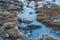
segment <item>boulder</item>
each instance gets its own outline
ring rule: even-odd
[[[26,26],[18,26],[19,29],[27,30],[30,29]]]
[[[41,35],[43,36],[38,40],[55,40],[55,39],[51,37],[46,34],[45,35]]]
[[[32,21],[28,19],[25,19],[24,17],[23,22],[26,23],[32,23]]]
[[[0,27],[1,25],[0,30],[0,37],[4,36],[2,37],[4,37],[5,34],[6,36],[6,32],[9,36],[9,38],[10,36],[12,40],[14,40],[14,38],[17,39],[17,37],[21,38],[23,40],[25,39],[24,36],[21,35],[21,37],[17,29],[16,28],[18,25],[19,24],[17,20],[17,14],[13,12],[9,12],[5,11],[1,13],[0,14],[0,20],[1,18],[0,23]],[[3,24],[3,25],[2,26],[2,24]],[[16,30],[17,30],[17,31],[16,32]]]
[[[36,2],[43,1],[41,0],[33,0]]]
[[[21,8],[18,6],[9,6],[8,5],[7,10],[9,11],[13,10],[12,11],[16,10],[20,10]]]
[[[13,38],[11,39],[14,40],[20,39],[23,40],[27,40],[27,37],[22,33],[17,31],[19,30],[14,29],[11,29],[9,30],[8,31],[9,37]]]
[[[26,26],[28,26],[28,28],[34,29],[41,28],[41,26],[39,25],[31,24]]]
[[[8,17],[17,17],[17,14],[13,12],[9,12],[5,11],[1,13],[0,12],[0,16],[6,17],[10,16]]]
[[[2,0],[5,1],[7,4],[6,3],[7,7],[5,8],[8,8],[1,13],[0,11],[0,37],[4,36],[3,37],[6,35],[7,38],[7,35],[5,34],[9,34],[8,35],[11,39],[12,40],[18,40],[16,39],[23,40],[28,40],[28,39],[23,33],[19,32],[18,27],[19,23],[17,19],[17,14],[18,13],[12,12],[16,10],[16,11],[20,10],[21,7],[16,5],[17,6],[13,5],[15,6],[8,5],[12,3],[12,0]],[[14,1],[15,2],[18,0]],[[22,28],[25,29],[27,28]],[[4,5],[3,4],[3,6],[4,6]],[[8,13],[8,11],[9,11],[9,12]]]
[[[3,0],[6,1],[4,2],[11,3],[12,0]]]
[[[37,16],[36,19],[40,21],[44,19],[48,19],[46,17],[42,16]]]
[[[22,19],[18,17],[17,20],[20,22],[18,23],[22,23]]]
[[[57,21],[55,19],[59,18],[60,17],[59,15],[60,15],[59,13],[60,13],[60,7],[58,5],[50,3],[50,5],[54,7],[48,8],[48,5],[46,4],[43,5],[43,7],[34,9],[37,11],[38,15],[37,15],[36,20],[45,23],[46,25],[48,25],[48,26],[52,26],[52,27],[59,27],[60,25],[59,24],[60,24],[60,22],[59,22],[60,20]],[[54,5],[54,6],[53,6]]]
[[[5,23],[4,24],[1,28],[1,30],[8,30],[14,28],[15,28],[15,26],[19,25],[14,22],[7,22]]]

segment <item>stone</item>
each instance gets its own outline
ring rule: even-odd
[[[0,23],[2,24],[8,22],[18,22],[17,19],[17,14],[12,12],[8,13],[10,12],[4,11],[6,12],[0,13]]]
[[[17,14],[12,12],[7,12],[7,11],[4,11],[4,12],[0,13],[0,18],[1,20],[0,20],[0,25],[1,27],[0,27],[0,37],[7,37],[6,33],[9,33],[9,31],[12,31],[13,32],[12,30],[14,30],[15,29],[16,30],[16,28],[19,24],[17,20]],[[13,29],[11,30],[11,29]],[[18,31],[17,31],[18,32]],[[18,35],[18,34],[17,34]]]
[[[37,18],[36,19],[41,21],[42,20],[47,18],[42,16],[37,16]]]
[[[19,29],[27,30],[30,29],[26,26],[20,26],[22,27],[18,26]]]
[[[59,23],[60,19],[59,21],[55,21],[55,19],[59,20],[56,18],[59,18],[60,16],[59,17],[60,13],[59,15],[60,11],[60,7],[58,5],[54,4],[49,3],[51,4],[49,5],[55,5],[53,7],[49,8],[48,9],[48,5],[44,4],[46,5],[43,5],[43,7],[34,9],[36,10],[38,14],[36,18],[37,21],[42,22],[49,26],[55,27],[59,27],[60,25],[59,26],[60,22]]]
[[[26,26],[28,26],[28,28],[34,29],[41,28],[41,26],[39,25],[31,24]]]
[[[29,14],[33,14],[31,11]]]
[[[20,18],[16,19],[20,22],[18,23],[22,23],[22,19]]]
[[[14,22],[8,22],[4,23],[4,24],[1,28],[1,30],[8,30],[14,28],[16,28],[14,27],[18,25]]]
[[[14,40],[20,39],[23,40],[27,40],[27,38],[23,33],[19,32],[17,32],[19,31],[15,29],[11,29],[8,31],[9,37],[10,37]]]
[[[43,1],[41,0],[33,0],[36,2]]]
[[[24,17],[23,22],[26,23],[32,23],[32,21],[28,19],[25,19]]]
[[[55,39],[51,37],[46,34],[45,35],[41,35],[43,36],[38,40],[55,40]]]
[[[5,2],[4,1],[0,1],[0,6],[2,6]]]
[[[16,10],[20,10],[20,7],[18,6],[8,6],[7,9],[8,11],[12,10],[12,11]]]
[[[0,13],[0,16],[6,17],[10,16],[11,17],[17,17],[17,14],[16,13],[4,11],[3,13]]]
[[[12,1],[10,0],[4,0],[5,2],[10,3]]]
[[[21,7],[20,7],[20,5],[18,6],[17,5],[11,6],[11,3],[13,2],[12,0],[2,0],[6,2],[6,5],[7,5],[6,10],[5,7],[2,8],[5,9],[2,13],[0,12],[0,37],[7,37],[7,35],[6,34],[8,34],[8,37],[10,37],[11,38],[11,40],[16,40],[19,39],[19,40],[28,40],[28,38],[25,36],[26,35],[20,32],[20,33],[18,28],[19,23],[17,19],[17,13],[13,11],[17,11],[20,10]],[[17,0],[14,0],[15,4]],[[3,6],[4,6],[4,5]],[[8,11],[9,11],[9,12]],[[24,28],[23,29],[24,29]],[[25,29],[26,29],[26,28]]]

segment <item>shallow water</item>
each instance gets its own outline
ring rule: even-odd
[[[58,34],[52,33],[52,28],[47,27],[47,26],[40,22],[36,21],[36,17],[37,13],[36,14],[34,9],[35,7],[34,8],[35,4],[33,0],[29,5],[29,7],[25,7],[27,6],[27,1],[25,0],[23,1],[24,5],[24,10],[17,15],[21,15],[19,16],[21,19],[25,18],[33,21],[31,24],[41,25],[39,26],[43,27],[35,30],[32,30],[32,35],[29,37],[34,38],[41,36],[43,34],[47,34],[52,37],[57,38],[60,36],[56,35]],[[40,6],[39,7],[43,6],[42,5],[41,3],[45,4],[47,3],[44,1],[50,1],[50,2],[60,5],[60,4],[59,0],[55,1],[57,2],[52,2],[52,0],[47,0],[40,2],[39,1]],[[23,26],[29,25],[25,23],[21,23],[21,25],[25,25]],[[31,12],[33,14],[28,14]],[[59,33],[59,35],[60,35],[60,34]]]

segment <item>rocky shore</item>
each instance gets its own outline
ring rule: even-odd
[[[35,3],[35,6],[34,7],[31,7],[30,2],[31,2],[31,0],[29,0],[27,1],[28,4],[27,5],[26,4],[24,5],[23,1],[20,0],[2,0],[2,1],[0,1],[0,38],[1,40],[3,39],[4,40],[5,37],[7,38],[6,40],[60,40],[59,38],[54,38],[47,34],[42,34],[42,35],[39,35],[39,37],[36,38],[32,38],[29,36],[34,35],[32,33],[34,30],[41,29],[42,28],[41,25],[37,23],[37,24],[33,24],[34,20],[35,22],[38,21],[38,22],[42,22],[43,24],[46,24],[46,26],[51,26],[53,28],[54,27],[56,29],[60,28],[60,6],[56,4],[52,3],[49,2],[48,4],[43,4],[43,6],[42,7],[38,7],[39,6],[39,2],[44,1],[44,0],[32,0],[32,2],[34,2]],[[24,14],[24,12],[26,12],[29,13],[31,16],[33,13],[37,14],[37,16],[36,19],[33,20],[31,20],[27,18],[22,18],[20,17],[19,13]],[[29,7],[35,11],[29,10]],[[60,34],[59,32],[55,32],[54,30],[53,32],[58,33]],[[35,18],[30,16],[31,18]],[[24,10],[25,9],[27,8],[27,10]],[[41,32],[42,30],[40,30]],[[29,17],[29,14],[28,17]],[[24,24],[22,25],[22,24]],[[32,5],[33,5],[33,4]],[[24,11],[23,11],[24,10]],[[44,30],[44,29],[43,29]],[[32,31],[33,30],[33,31]],[[44,32],[43,33],[44,33]],[[38,34],[38,33],[37,34]]]
[[[21,40],[19,39],[24,40],[28,40],[28,39],[25,34],[24,34],[18,30],[18,27],[19,23],[17,19],[17,12],[14,11],[17,11],[22,8],[15,5],[12,6],[7,4],[11,3],[10,4],[12,3],[11,0],[7,0],[7,2],[3,0],[1,2],[1,4],[2,4],[4,5],[0,6],[0,37],[5,38],[3,37],[7,37],[8,40],[17,40],[17,39]],[[17,0],[14,2],[19,2]],[[9,36],[10,39],[8,39]],[[5,5],[5,9],[4,7]],[[2,8],[3,8],[3,9],[2,10]]]
[[[60,13],[60,7],[58,5],[54,4],[51,5],[51,3],[49,4],[42,5],[44,6],[40,8],[36,8],[36,11],[38,14],[36,19],[39,21],[41,21],[47,25],[52,26],[59,27],[60,25],[60,18],[59,20],[60,16],[59,17]],[[48,5],[52,6],[49,8]]]

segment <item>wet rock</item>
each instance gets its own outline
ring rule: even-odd
[[[52,0],[52,2],[55,2],[57,0]]]
[[[21,6],[19,7],[23,8],[23,3],[21,2],[14,2],[14,5]]]
[[[8,6],[7,10],[9,11],[10,10],[14,11],[15,10],[20,10],[20,7],[16,6]]]
[[[32,23],[32,21],[28,19],[25,19],[24,17],[23,22],[26,23]]]
[[[39,5],[40,4],[36,4],[35,7],[38,7]]]
[[[18,26],[19,29],[27,30],[30,29],[26,26]]]
[[[20,18],[16,19],[20,22],[18,23],[22,23],[22,19]]]
[[[55,39],[51,37],[46,34],[45,35],[41,35],[43,36],[38,40],[55,40]]]
[[[0,1],[0,6],[2,6],[5,2],[4,1]]]
[[[14,2],[15,5],[19,5],[19,3],[18,2]]]
[[[4,24],[0,23],[0,27],[1,26]]]
[[[31,11],[29,14],[33,14]]]
[[[28,25],[27,24],[28,28],[34,29],[41,28],[41,26],[39,25],[30,24],[32,25]]]
[[[14,0],[14,2],[19,2],[21,0]]]
[[[6,3],[2,0],[0,0],[0,3]]]
[[[37,14],[38,13],[42,13],[42,8],[35,8]]]

